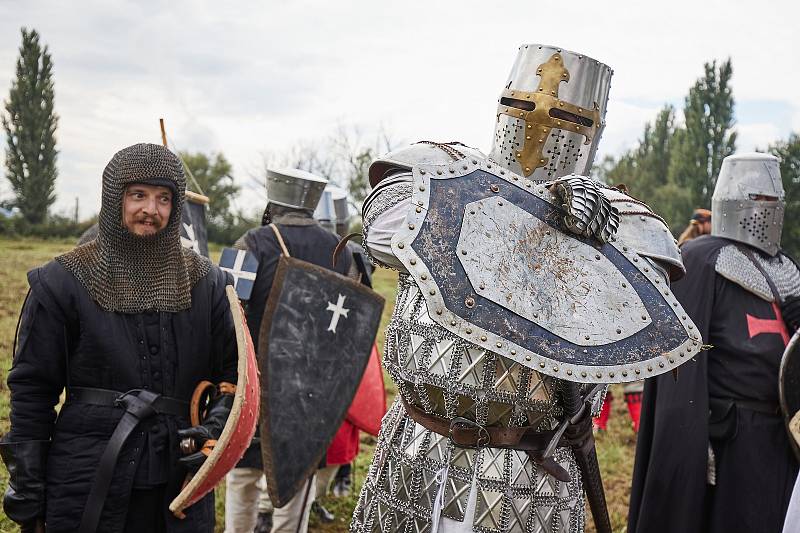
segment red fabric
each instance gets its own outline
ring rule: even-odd
[[[360,383],[347,414],[347,420],[362,430],[375,436],[379,433],[381,420],[386,412],[386,396],[381,365],[376,345],[373,345],[369,360]]]
[[[359,429],[349,421],[345,420],[339,428],[327,450],[326,461],[326,465],[337,465],[348,464],[352,462],[358,454],[359,446]]]
[[[594,424],[597,429],[605,431],[607,428],[608,421],[610,417],[611,411],[611,404],[613,400],[613,396],[610,390],[609,390],[604,400],[600,413],[598,417],[594,418]]]
[[[641,391],[636,393],[626,393],[625,398],[633,425],[634,432],[638,433],[639,429],[640,416],[642,399],[642,395]]]

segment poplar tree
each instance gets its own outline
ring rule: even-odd
[[[19,208],[26,220],[35,224],[44,221],[48,209],[55,200],[55,182],[57,175],[56,161],[57,157],[55,134],[59,118],[54,111],[54,95],[53,64],[47,46],[41,46],[38,31],[22,29],[22,43],[19,50],[20,54],[16,64],[16,78],[12,82],[8,100],[4,102],[5,112],[2,116],[2,123],[6,136],[5,164],[7,177],[15,195],[14,205]]]

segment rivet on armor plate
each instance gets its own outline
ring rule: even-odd
[[[635,372],[638,376],[641,372],[642,371],[638,368],[637,369],[636,367]]]
[[[626,252],[628,251],[628,247],[624,246],[623,247],[623,251]]]
[[[526,136],[526,140],[530,140],[532,138],[530,136]]]
[[[530,167],[525,167],[525,172],[530,172]]]
[[[461,250],[461,254],[463,255],[467,255],[467,250]]]
[[[451,167],[448,169],[450,173],[455,173],[455,169]]]
[[[570,369],[569,369],[566,371],[567,375],[571,376],[573,373],[574,372]]]
[[[498,205],[501,206],[503,206],[504,205],[502,201],[498,201]]]
[[[416,207],[415,211],[417,212],[415,213],[421,213],[422,209],[421,207]]]
[[[647,320],[647,316],[646,315],[642,315],[642,320]]]
[[[645,267],[644,270],[645,272],[649,272],[649,268],[647,267]]]
[[[673,307],[677,307],[677,302],[674,302],[672,303]]]
[[[674,358],[669,358],[669,360],[670,364],[674,364]]]
[[[490,164],[485,165],[487,166],[487,169],[491,169],[492,167],[492,165]]]
[[[559,372],[559,368],[558,366],[554,366],[553,368],[553,372],[557,373]]]
[[[686,315],[682,315],[682,320],[686,320],[687,318],[687,316]]]
[[[482,281],[479,286],[479,289],[483,290],[484,288],[485,290],[485,285]]]
[[[510,350],[511,355],[515,355],[517,354],[516,350],[512,349],[513,350]]]
[[[581,377],[586,378],[587,376],[587,372],[583,371],[581,373]]]
[[[425,274],[423,274],[420,276],[422,280],[427,280],[428,278],[429,277]]]
[[[545,368],[545,364],[544,362],[540,362],[539,364],[540,368],[543,368],[541,369]]]
[[[474,159],[470,162],[474,165],[477,164],[477,160]]]
[[[600,254],[596,254],[595,257],[596,260],[600,260],[601,258]]]
[[[501,342],[497,342],[496,345],[497,348],[502,348],[502,344]]]
[[[688,327],[689,329],[693,329],[693,325],[691,324],[689,324]]]
[[[530,129],[533,127],[529,124],[528,126],[527,124],[527,128]]]
[[[647,367],[648,372],[652,372],[652,367],[653,366],[649,365]]]
[[[657,278],[653,281],[657,284],[660,284],[660,279]]]
[[[492,192],[496,192],[495,193],[499,192],[499,186],[495,184],[491,184],[490,188]]]
[[[425,187],[424,185],[420,185],[419,188],[420,191],[425,191]]]
[[[465,306],[469,308],[473,308],[475,306],[475,302],[474,298],[470,297],[467,297],[465,300]],[[468,333],[472,332],[470,331],[472,330],[468,330]]]
[[[515,181],[519,180],[518,179],[518,176],[516,175],[514,175],[512,179]]]
[[[404,248],[404,244],[402,243],[398,243],[397,247],[400,249],[403,249]]]
[[[600,371],[596,372],[596,374],[595,374],[598,379],[602,378],[602,372],[598,372]]]
[[[467,334],[471,334],[472,333],[472,329],[471,328],[467,328],[466,331]]]
[[[429,292],[430,295],[435,295],[436,293],[437,292],[433,289],[432,288]]]
[[[529,362],[530,362],[532,358],[530,357],[532,356],[527,355],[529,356],[525,356],[525,360]]]
[[[421,169],[420,172],[420,174],[424,174],[422,175],[426,174],[426,171],[423,169]]]
[[[623,377],[627,377],[628,373],[628,372],[624,370],[621,372]]]
[[[408,227],[409,230],[413,230],[415,229],[415,225],[413,224],[409,224]]]
[[[615,373],[614,372],[610,372],[609,375],[610,378],[614,378],[615,377]]]
[[[467,170],[468,168],[468,166],[467,165],[463,165],[462,168],[463,170]]]
[[[516,157],[521,157],[521,153],[518,152],[516,155],[518,156]]]
[[[481,335],[483,336],[480,336],[480,339],[483,343],[484,342],[488,339],[487,338],[485,335]]]
[[[442,175],[442,171],[439,169],[438,168],[436,172],[437,174],[438,175]]]
[[[441,309],[437,309],[437,312],[436,310],[437,315],[441,315],[443,314],[443,310]]]
[[[451,326],[455,326],[457,323],[455,320],[451,320],[450,324]]]
[[[638,262],[638,258],[636,257],[634,257],[633,260],[633,262]]]
[[[621,334],[622,332],[621,328],[617,328],[616,331],[617,334]]]
[[[664,368],[664,364],[663,362],[659,362],[659,366],[660,368]]]
[[[409,261],[411,265],[415,265],[417,263],[416,259],[412,258],[413,259],[409,259],[411,260]]]
[[[590,341],[590,337],[589,335],[585,335],[584,338],[584,339],[588,341],[589,339]]]
[[[585,350],[582,350],[584,354],[588,354],[588,349],[583,349]]]
[[[532,182],[531,181],[527,181],[525,184],[526,187],[530,188],[532,186]]]
[[[626,283],[622,283],[622,288],[627,288],[627,284]]]
[[[500,170],[500,174],[503,175],[505,174],[505,171],[504,170]]]

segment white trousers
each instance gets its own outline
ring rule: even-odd
[[[315,498],[315,476],[310,479],[311,485],[306,505],[304,511],[302,508],[307,486],[305,484],[284,507],[274,510],[268,496],[265,477],[260,469],[250,468],[235,468],[226,475],[225,518],[225,533],[252,533],[256,525],[258,513],[273,511],[273,533],[296,533],[298,522],[302,519],[301,533],[306,533],[308,529],[308,522],[311,505]]]

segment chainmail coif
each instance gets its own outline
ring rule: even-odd
[[[103,172],[102,203],[99,219],[99,232],[97,238],[55,258],[81,282],[95,302],[108,312],[137,313],[149,310],[175,312],[187,309],[191,306],[191,290],[194,284],[208,273],[211,265],[208,259],[182,247],[180,241],[180,225],[185,189],[185,178],[180,160],[171,151],[159,145],[142,143],[126,148],[115,154]],[[124,225],[122,217],[123,197],[128,184],[166,179],[174,183],[173,207],[166,227],[153,236],[139,237],[130,232]]]

